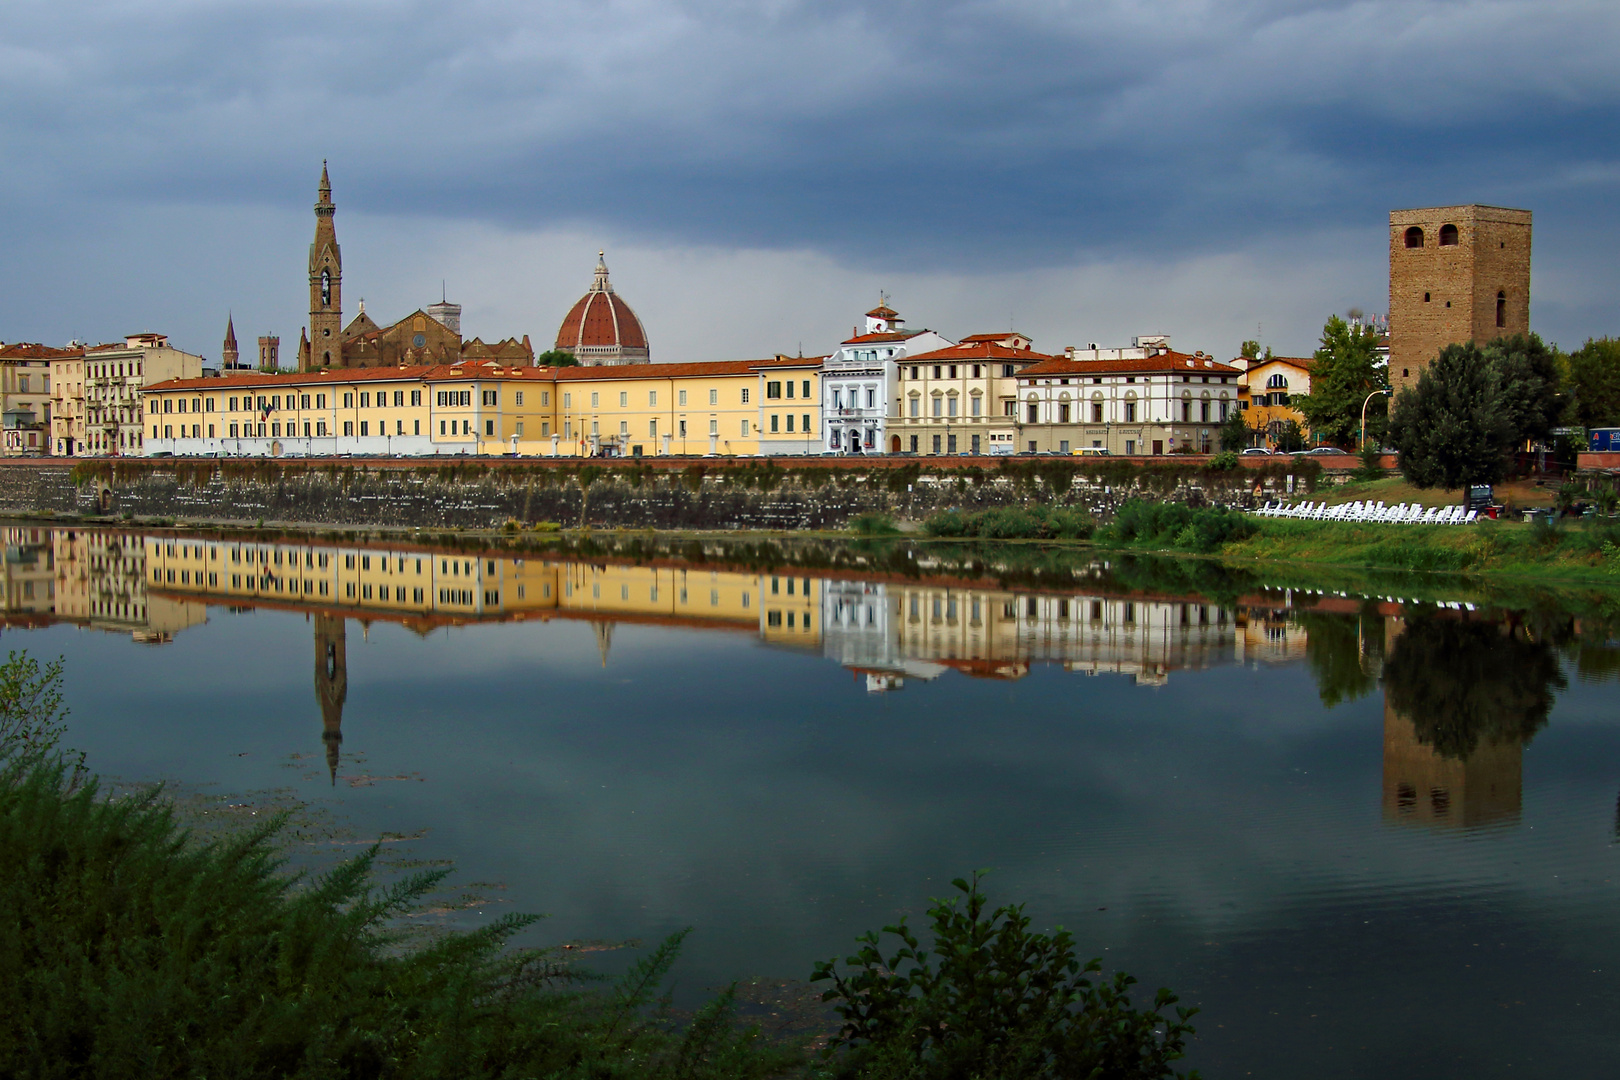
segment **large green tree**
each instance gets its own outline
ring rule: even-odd
[[[1521,444],[1527,440],[1541,441],[1548,438],[1564,406],[1561,375],[1557,353],[1544,344],[1537,334],[1504,337],[1492,340],[1484,346],[1484,354],[1500,373],[1501,405],[1514,431],[1515,442]]]
[[[1381,363],[1377,350],[1382,337],[1369,326],[1349,323],[1337,316],[1331,316],[1324,326],[1311,371],[1311,393],[1292,397],[1291,404],[1303,414],[1313,434],[1320,440],[1339,445],[1349,445],[1359,438],[1362,407],[1369,394],[1389,388],[1386,367]],[[1381,395],[1367,404],[1368,432],[1374,435],[1382,434],[1388,401]]]
[[[539,354],[534,358],[536,366],[566,367],[573,366],[579,366],[579,361],[572,354],[562,350],[553,349]]]
[[[1516,431],[1502,400],[1502,372],[1481,347],[1471,343],[1447,346],[1421,375],[1415,388],[1404,389],[1397,399],[1390,419],[1387,439],[1399,453],[1399,466],[1406,479],[1420,487],[1455,488],[1471,484],[1494,483],[1506,475],[1507,453],[1516,442]]]
[[[1570,417],[1573,422],[1585,427],[1613,426],[1620,423],[1620,339],[1606,337],[1588,340],[1581,348],[1570,353],[1567,358]]]

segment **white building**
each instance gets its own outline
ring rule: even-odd
[[[886,445],[886,428],[888,419],[901,413],[898,364],[908,355],[946,348],[954,343],[931,330],[904,330],[903,319],[885,303],[866,313],[865,332],[850,337],[821,366],[822,415],[824,428],[823,449],[836,453],[880,453]]]

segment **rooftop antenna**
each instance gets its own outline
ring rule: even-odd
[[[441,302],[447,302],[447,288],[445,279],[441,279]]]

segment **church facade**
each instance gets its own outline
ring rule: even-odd
[[[509,367],[531,366],[535,357],[527,335],[487,344],[477,337],[464,343],[460,331],[460,306],[444,301],[417,309],[396,322],[383,326],[370,317],[361,299],[356,316],[344,326],[342,302],[343,277],[341,249],[335,234],[335,210],[327,166],[324,161],[315,206],[316,228],[309,255],[308,276],[311,315],[298,347],[297,370],[311,371],[448,364],[469,360],[492,360]]]

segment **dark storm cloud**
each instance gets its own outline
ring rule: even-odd
[[[69,207],[78,199],[285,204],[289,189],[307,192],[322,156],[332,158],[341,201],[377,212],[475,218],[524,230],[596,222],[673,242],[814,247],[851,259],[869,255],[985,264],[1068,261],[1139,247],[1219,251],[1263,235],[1374,224],[1391,205],[1460,200],[1532,205],[1540,214],[1612,222],[1620,18],[1613,3],[1531,0],[1490,3],[1190,2],[823,2],[277,3],[12,4],[0,61],[9,153],[0,173],[9,195]]]

